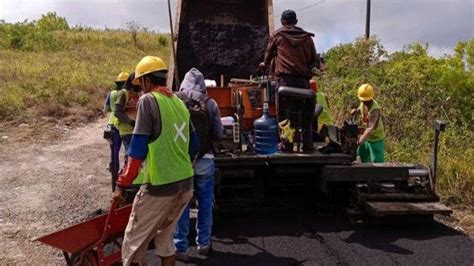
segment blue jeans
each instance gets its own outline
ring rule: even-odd
[[[194,179],[194,188],[198,203],[198,211],[196,227],[197,234],[196,243],[199,246],[206,246],[210,245],[212,230],[213,215],[214,187],[214,182],[215,164],[213,159],[206,159],[202,158],[194,166],[194,170],[195,174]],[[190,209],[188,204],[177,224],[174,236],[174,241],[177,252],[187,252],[188,246],[188,238],[190,223]]]
[[[120,149],[122,144],[122,140],[120,136],[119,132],[117,128],[111,125],[110,126],[112,134],[112,140],[110,143],[111,156],[111,160],[109,166],[110,171],[112,176],[112,190],[114,191],[120,168],[120,161],[119,157]]]
[[[131,142],[132,135],[122,135],[121,137],[125,150],[125,154],[126,156]]]

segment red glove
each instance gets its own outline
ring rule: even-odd
[[[139,160],[129,156],[127,160],[127,163],[121,171],[120,171],[117,182],[117,186],[120,188],[126,188],[131,186],[135,178],[138,176],[143,160]]]

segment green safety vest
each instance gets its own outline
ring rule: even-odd
[[[111,114],[110,114],[108,123],[113,126],[117,127],[118,121],[118,120],[114,114],[115,108],[115,102],[117,98],[118,90],[112,90],[111,92],[110,90],[109,101],[109,105],[111,110]]]
[[[322,126],[325,125],[330,125],[330,126],[334,125],[334,122],[332,117],[329,111],[329,108],[324,94],[320,92],[316,92],[316,103],[321,105],[323,106],[323,110],[319,117],[318,118],[318,132],[320,131]]]
[[[131,135],[133,132],[134,128],[132,125],[125,123],[123,123],[117,119],[117,124],[116,126],[119,131],[120,136],[129,135]],[[124,105],[125,106],[126,106],[129,100],[129,91],[125,89],[120,90],[123,92],[126,98]],[[118,96],[118,93],[117,94]]]
[[[368,139],[369,142],[377,142],[383,140],[385,137],[384,127],[381,112],[375,128],[372,132]],[[359,108],[361,120],[363,126],[368,127],[369,125],[369,119],[373,110],[379,110],[381,109],[378,103],[374,100],[371,106],[368,111],[367,116],[364,115],[364,105],[362,102]]]
[[[156,100],[160,110],[161,124],[161,132],[159,137],[153,142],[148,144],[148,153],[140,173],[134,182],[135,185],[148,184],[155,186],[163,185],[172,183],[192,177],[194,173],[188,152],[189,147],[190,129],[190,114],[182,101],[176,96],[168,97],[156,92],[152,93]]]

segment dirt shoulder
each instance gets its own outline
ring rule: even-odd
[[[466,207],[456,206],[452,206],[453,214],[448,217],[441,216],[435,217],[438,221],[448,226],[453,228],[458,231],[468,235],[472,239],[474,239],[474,211],[472,206]]]
[[[0,138],[2,149],[0,156],[1,207],[0,216],[2,231],[0,264],[62,264],[64,261],[60,252],[32,240],[35,238],[71,225],[90,216],[98,209],[107,209],[110,201],[110,176],[107,168],[109,157],[108,143],[102,139],[102,131],[106,121],[102,119],[96,122],[77,129],[62,127],[52,130],[54,134],[48,134],[49,139],[38,136],[36,141],[22,139],[23,128],[19,127],[2,131]]]

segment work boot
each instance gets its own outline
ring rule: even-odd
[[[209,245],[205,245],[207,246],[199,246],[197,247],[198,253],[199,255],[203,255],[205,256],[209,254],[211,250],[211,246]]]
[[[187,253],[185,252],[180,252],[176,251],[175,254],[175,259],[178,261],[184,262],[188,262],[189,261],[189,257]]]

